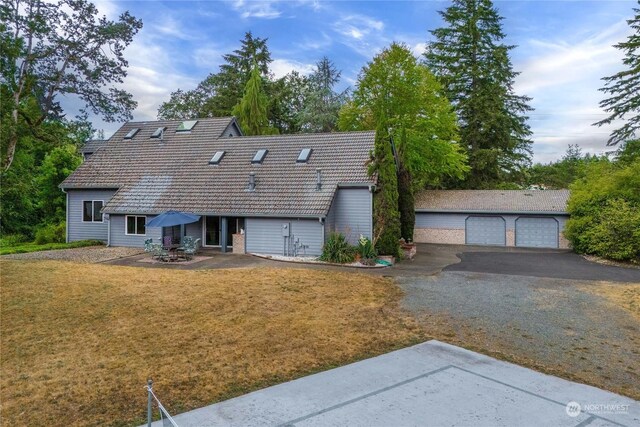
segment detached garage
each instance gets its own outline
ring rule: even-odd
[[[567,210],[568,190],[426,190],[416,196],[416,222],[413,241],[420,243],[431,243],[556,248],[568,248],[568,242],[562,234],[568,215]]]

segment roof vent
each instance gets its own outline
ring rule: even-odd
[[[248,190],[251,191],[255,191],[256,184],[255,181],[255,172],[250,172],[249,177],[249,185]]]
[[[167,127],[160,127],[156,129],[151,136],[151,138],[158,138],[162,139],[163,134],[166,128]]]
[[[133,139],[133,137],[137,134],[140,129],[138,128],[132,128],[124,137],[124,139]]]
[[[198,121],[196,120],[187,120],[189,121],[184,121],[180,124],[176,130],[176,132],[187,132],[191,131]]]
[[[251,161],[252,164],[261,164],[269,151],[266,149],[261,149],[256,152],[256,153]]]
[[[321,169],[316,169],[316,190],[319,191],[321,190],[322,186],[322,180]]]
[[[214,155],[209,162],[209,164],[214,165],[215,165],[219,164],[225,153],[225,151],[217,151]]]
[[[312,149],[308,148],[305,148],[301,150],[299,155],[296,161],[298,162],[296,163],[306,163],[308,160],[312,152]]]

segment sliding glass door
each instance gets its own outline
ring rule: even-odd
[[[204,231],[205,235],[204,240],[204,246],[220,246],[221,222],[220,217],[214,216],[206,216],[205,219],[205,226]]]
[[[217,247],[221,246],[223,236],[221,235],[222,231],[222,217],[214,216],[206,216],[204,222],[204,246]],[[227,217],[227,224],[226,247],[232,247],[233,244],[232,235],[238,233],[245,227],[244,218],[240,217]]]

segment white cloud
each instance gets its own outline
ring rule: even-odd
[[[109,19],[117,19],[120,14],[120,10],[115,3],[115,1],[107,0],[94,0],[93,3],[97,7],[98,11],[101,15],[105,15]]]
[[[583,40],[570,44],[565,41],[535,40],[530,40],[527,46],[519,49],[531,49],[533,58],[518,66],[524,71],[517,79],[516,91],[523,93],[534,92],[543,88],[560,85],[593,76],[599,78],[603,76],[603,72],[621,63],[621,53],[611,46],[628,36],[629,28],[624,20],[614,26]]]
[[[159,22],[153,24],[151,28],[156,34],[170,37],[174,39],[191,41],[199,39],[200,35],[196,33],[190,33],[189,26],[171,16],[164,15]]]
[[[277,1],[254,1],[236,0],[232,2],[232,6],[236,11],[240,12],[240,16],[245,19],[248,18],[275,19],[281,16],[282,12],[274,7]]]
[[[133,94],[133,98],[138,102],[138,106],[134,113],[135,120],[154,120],[157,114],[157,110],[161,103],[168,100],[170,93],[179,88],[188,89],[197,86],[197,80],[180,72],[174,65],[175,59],[170,52],[153,38],[140,34],[124,53],[129,62],[128,75],[121,87]]]
[[[302,63],[294,60],[282,59],[274,59],[270,65],[270,70],[274,75],[275,78],[280,78],[284,76],[292,71],[296,71],[303,75],[307,75],[311,73],[315,70],[315,64]]]
[[[424,54],[427,48],[427,43],[425,42],[419,42],[410,46],[413,55],[419,58]]]
[[[373,54],[380,50],[388,41],[383,32],[385,27],[382,21],[363,15],[348,15],[341,18],[332,25],[333,30],[341,36],[341,42],[363,56],[370,58]]]
[[[531,105],[536,109],[530,115],[530,124],[533,132],[534,148],[534,160],[545,162],[559,158],[569,144],[579,144],[585,152],[598,154],[611,150],[605,146],[610,133],[619,123],[598,128],[591,125],[607,116],[597,105],[606,96],[598,90],[603,84],[601,78],[619,71],[622,66],[622,53],[612,46],[628,36],[630,29],[623,20],[603,30],[580,34],[576,41],[558,40],[553,36],[543,39],[529,40],[518,49],[528,49],[530,59],[513,67],[517,70],[522,70],[522,74],[516,78],[514,90],[519,94],[525,94],[533,98]]]
[[[223,60],[222,55],[225,52],[214,45],[207,45],[198,48],[194,50],[192,55],[194,60],[194,62],[197,67],[209,70],[211,72],[215,72],[218,66],[222,65]]]
[[[308,36],[302,41],[295,44],[297,47],[303,50],[311,50],[316,51],[324,49],[332,45],[333,41],[325,32],[321,32],[320,36],[316,36],[312,38]]]

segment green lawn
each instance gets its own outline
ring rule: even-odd
[[[90,246],[102,245],[103,242],[96,240],[86,240],[69,243],[53,243],[41,244],[39,245],[32,242],[30,243],[21,243],[10,245],[2,239],[0,239],[0,255],[35,252],[39,251],[75,248]]]

